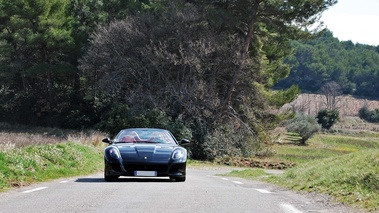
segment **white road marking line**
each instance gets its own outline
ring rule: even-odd
[[[244,183],[237,181],[231,181],[234,183],[242,185]]]
[[[280,206],[283,210],[285,213],[301,213],[303,212],[297,209],[293,206],[289,204],[282,203],[281,205],[280,203]]]
[[[268,194],[271,193],[273,193],[269,191],[264,189],[254,189],[257,190],[259,192]]]
[[[70,181],[67,180],[66,181],[62,181],[59,183],[66,183]]]
[[[21,193],[29,193],[34,192],[40,190],[42,190],[47,188],[49,187],[38,187],[40,188],[36,188],[31,190],[24,191]]]
[[[226,178],[222,178],[220,179],[228,181],[230,179]]]

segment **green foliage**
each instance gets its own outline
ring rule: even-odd
[[[193,138],[192,135],[191,129],[187,126],[186,127],[185,123],[179,118],[175,120],[170,122],[168,127],[165,128],[170,130],[177,140],[186,139],[190,140]]]
[[[0,22],[2,26],[7,29],[0,32],[0,38],[6,42],[5,45],[11,47],[11,51],[9,61],[13,67],[18,71],[22,71],[34,65],[42,63],[53,64],[59,64],[65,60],[60,57],[63,50],[67,50],[73,43],[70,25],[71,17],[67,16],[66,9],[70,0],[28,0],[24,1],[18,0],[13,1],[3,0],[0,7],[0,13],[1,17]]]
[[[2,119],[12,122],[34,125],[38,123],[41,125],[51,126],[58,120],[55,116],[59,115],[62,109],[71,101],[70,96],[74,89],[74,84],[72,80],[76,73],[76,67],[71,65],[68,61],[67,55],[74,43],[71,33],[72,34],[71,17],[66,13],[70,0],[15,0],[15,1],[3,0],[0,5],[0,23],[1,27],[0,38],[1,42],[0,49],[0,67],[5,68],[0,71],[5,74],[3,80],[13,95],[5,100],[8,104],[5,108],[6,113]]]
[[[379,123],[379,109],[375,109],[371,111],[370,111],[366,105],[359,110],[359,117],[364,120],[369,121],[367,122]]]
[[[365,120],[370,118],[370,111],[367,106],[362,107],[359,111],[359,116],[361,119],[365,119]]]
[[[280,107],[287,103],[289,103],[296,99],[300,93],[301,92],[298,86],[296,85],[292,85],[289,89],[285,90],[277,90],[273,91],[267,95],[269,97],[267,97],[270,104],[270,105],[278,107]]]
[[[142,10],[152,10],[158,5],[147,0],[135,1],[125,1],[113,0],[107,1],[97,0],[2,0],[0,6],[0,25],[2,30],[0,34],[0,81],[7,93],[1,92],[1,103],[8,103],[0,105],[1,121],[30,125],[49,126],[57,126],[67,128],[89,128],[99,121],[100,114],[104,113],[104,108],[98,106],[96,98],[89,100],[85,92],[89,91],[85,82],[92,79],[81,79],[77,68],[78,62],[88,42],[88,36],[99,23],[105,23],[116,18],[124,17],[129,12],[137,13]]]
[[[67,12],[73,17],[73,36],[76,42],[76,47],[78,52],[74,53],[80,58],[81,48],[87,44],[89,34],[93,32],[96,28],[98,24],[103,23],[108,23],[113,20],[117,19],[121,19],[125,17],[129,13],[135,14],[143,11],[147,11],[154,10],[160,7],[160,2],[158,2],[147,0],[135,0],[131,1],[119,0],[70,0],[70,5]]]
[[[339,112],[337,109],[331,110],[325,109],[323,109],[319,111],[316,117],[319,124],[321,124],[322,128],[329,130],[339,119]]]
[[[132,126],[129,122],[129,107],[126,105],[120,105],[112,108],[111,112],[110,110],[106,115],[105,114],[99,125],[99,127],[105,131],[111,133],[109,134],[114,135],[118,133],[121,129],[127,128]]]
[[[339,41],[337,38],[333,37],[333,33],[329,31],[325,31],[322,36],[309,40],[300,40],[292,41],[292,46],[295,50],[294,55],[287,57],[286,62],[291,65],[291,71],[288,78],[282,80],[275,86],[288,88],[294,84],[298,85],[302,91],[317,92],[327,82],[334,81],[341,86],[342,92],[346,94],[356,95],[370,97],[378,97],[379,84],[377,80],[379,77],[379,54],[374,46],[364,45],[359,43],[355,44],[350,41]]]
[[[318,132],[320,128],[315,118],[304,114],[302,113],[297,113],[294,118],[290,120],[286,126],[286,128],[288,132],[293,132],[299,134],[301,138],[300,142],[301,144],[305,144],[309,138],[313,136],[314,133]]]

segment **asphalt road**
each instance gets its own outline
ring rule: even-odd
[[[330,213],[337,212],[359,212],[342,205],[331,202],[323,196],[301,194],[263,183],[231,177],[226,177],[216,175],[227,172],[225,168],[207,169],[187,168],[187,180],[183,183],[171,181],[167,178],[122,178],[117,182],[104,182],[101,173],[90,176],[62,179],[49,182],[36,184],[0,194],[0,213],[28,212],[32,213],[57,212],[78,212],[82,213],[89,212],[130,212],[137,213],[141,212],[184,213],[198,213],[202,212],[211,213],[251,212],[264,213],[277,213],[326,212]]]

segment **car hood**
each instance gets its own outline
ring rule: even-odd
[[[142,162],[168,162],[170,159],[173,150],[178,146],[170,144],[118,144],[116,145],[120,152],[122,158],[124,162]]]

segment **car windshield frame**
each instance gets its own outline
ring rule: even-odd
[[[144,143],[163,144],[169,144],[178,145],[178,143],[174,136],[168,130],[160,129],[150,129],[146,128],[148,129],[124,129],[119,132],[116,136],[114,140],[114,143]]]

